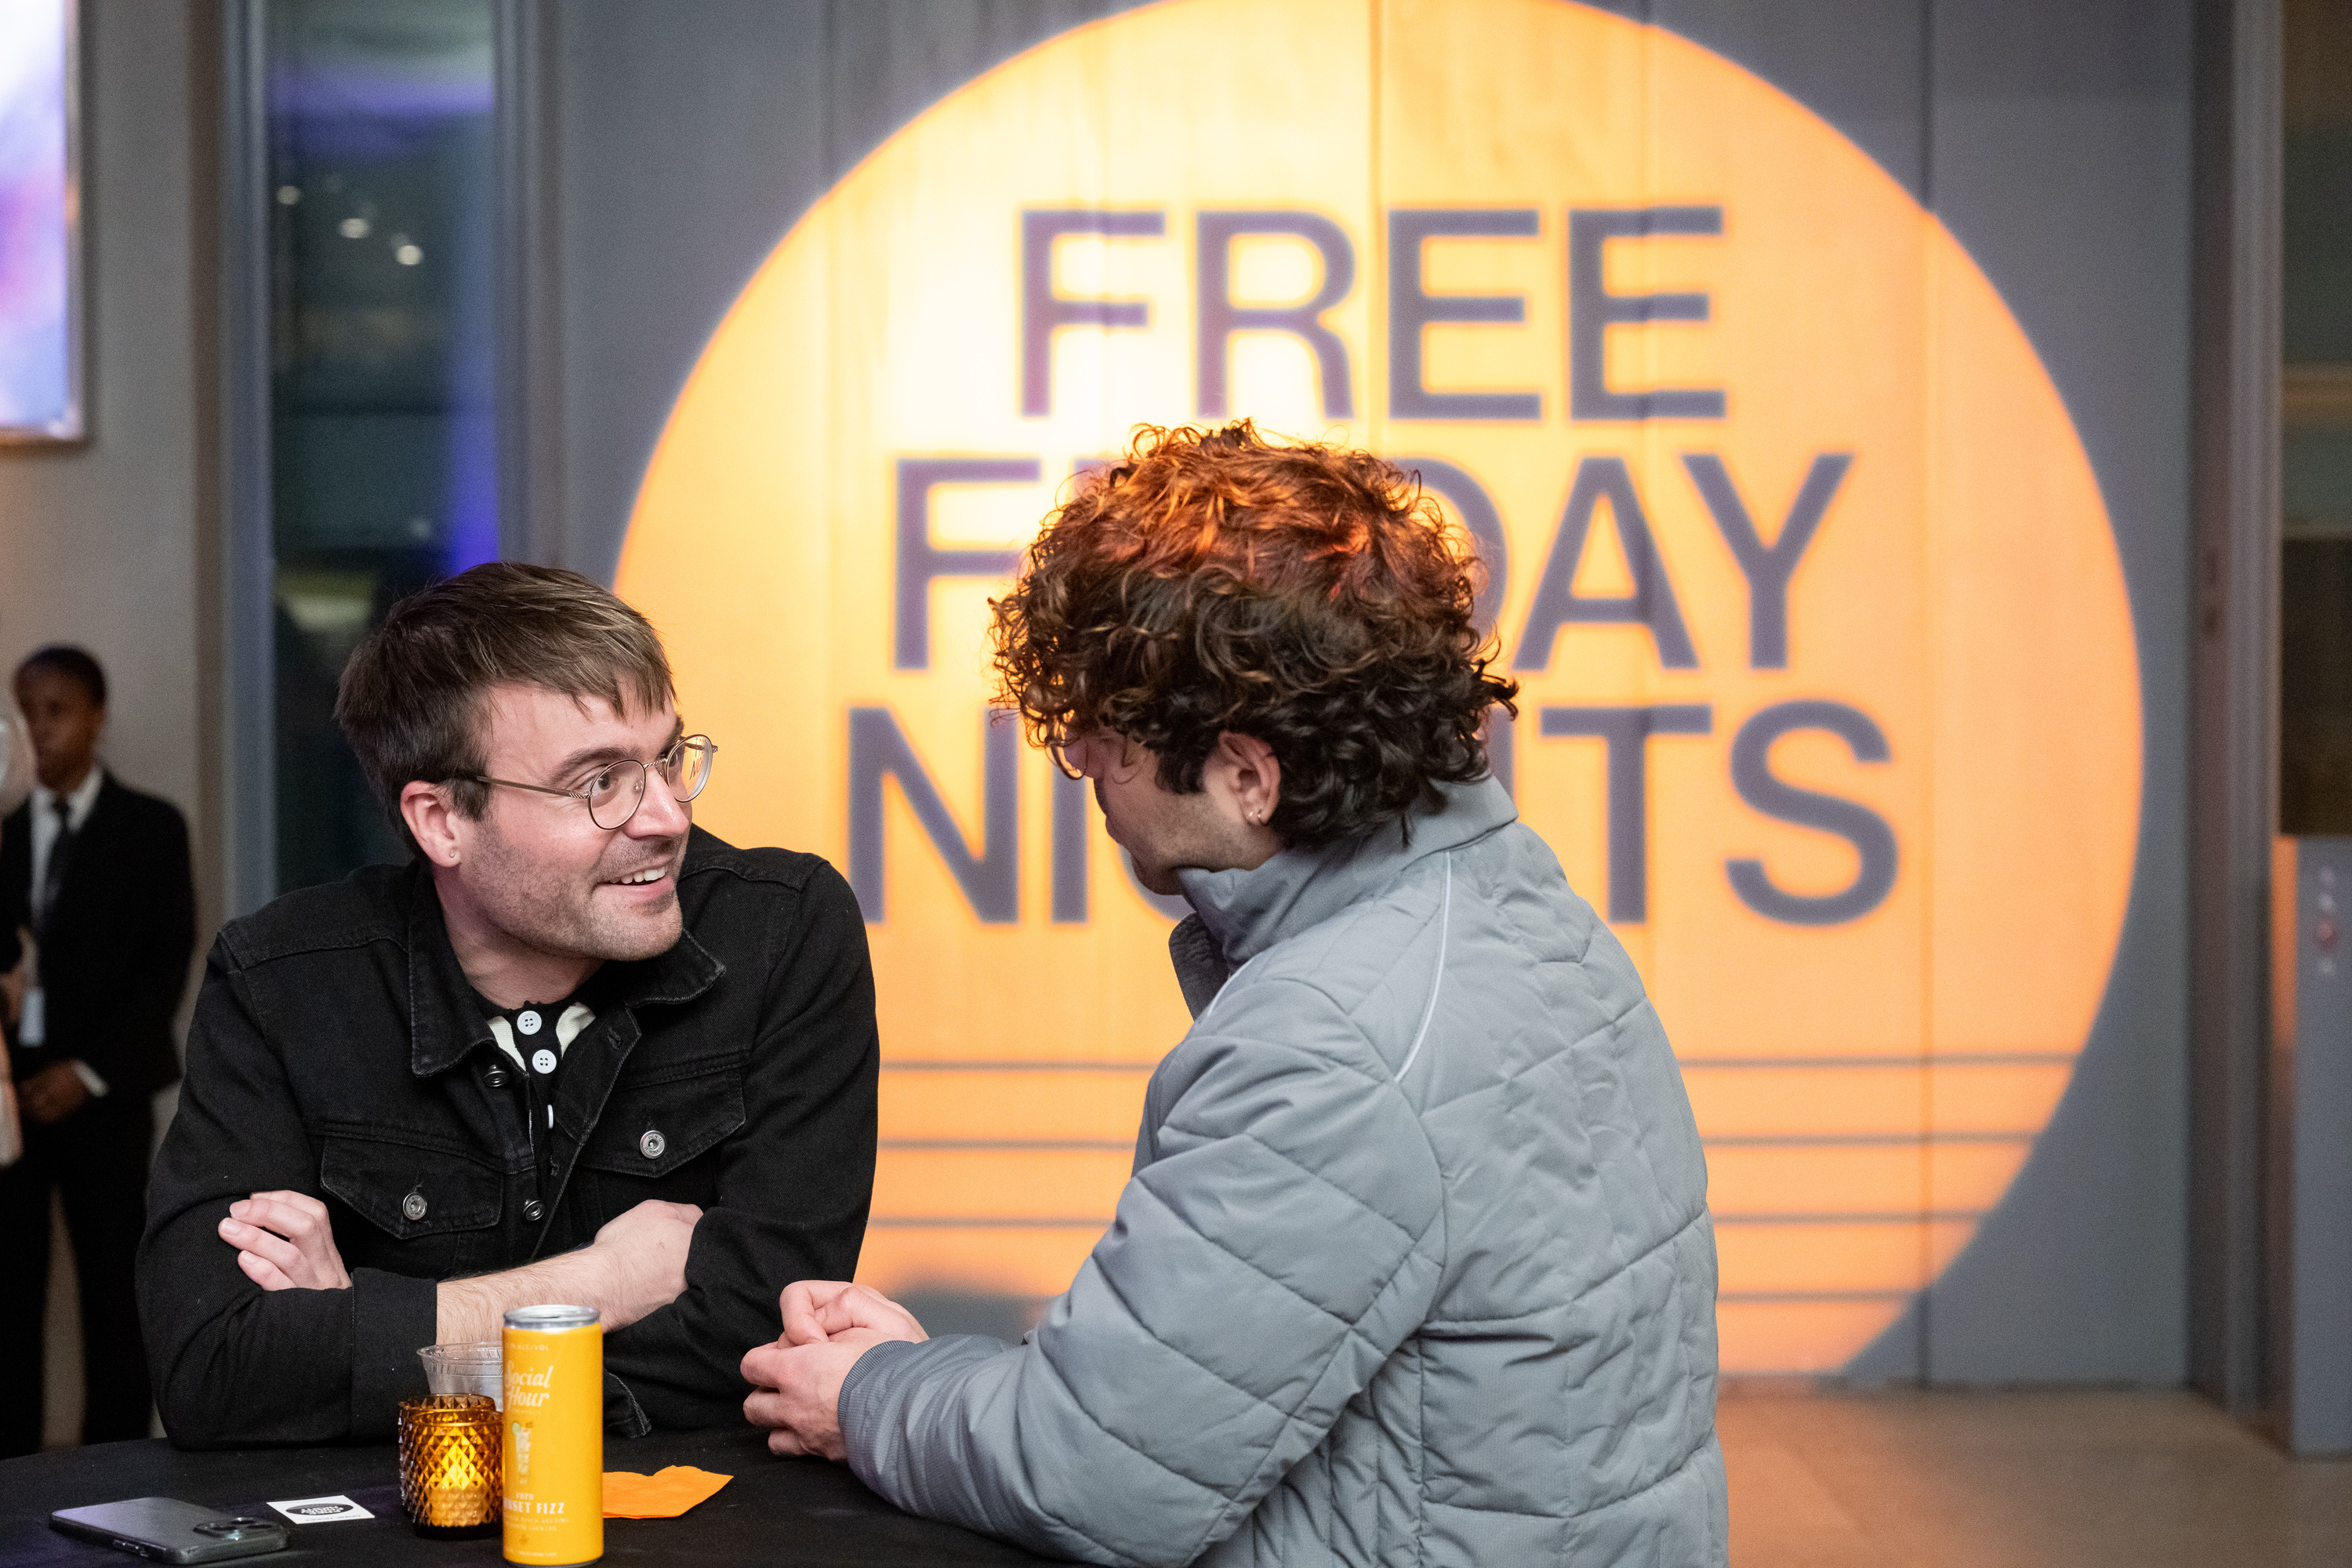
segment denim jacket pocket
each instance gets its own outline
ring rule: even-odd
[[[615,1086],[578,1160],[581,1166],[614,1174],[647,1178],[663,1177],[706,1152],[745,1124],[743,1062],[739,1057],[699,1070],[671,1069],[656,1076],[622,1079]]]
[[[400,1241],[496,1226],[502,1214],[505,1184],[496,1171],[442,1151],[381,1140],[332,1136],[325,1138],[320,1158],[320,1185],[355,1213]]]

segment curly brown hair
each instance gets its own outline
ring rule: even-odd
[[[1469,782],[1488,771],[1480,722],[1493,704],[1516,713],[1517,683],[1488,672],[1496,653],[1471,620],[1480,566],[1466,538],[1448,529],[1413,477],[1370,453],[1318,443],[1271,443],[1245,419],[1214,430],[1139,426],[1125,458],[1086,476],[1032,544],[1014,590],[992,603],[999,699],[1022,714],[1032,742],[1049,746],[1106,728],[1153,751],[1163,787],[1194,794],[1223,731],[1265,742],[1282,767],[1280,802],[1269,823],[1287,846],[1317,846],[1352,837],[1434,798],[1436,784]]]

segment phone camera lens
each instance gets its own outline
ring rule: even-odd
[[[241,1516],[205,1521],[193,1526],[195,1531],[226,1541],[240,1541],[277,1528],[267,1521]]]

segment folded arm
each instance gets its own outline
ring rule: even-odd
[[[272,1194],[272,1214],[292,1194],[317,1203],[317,1160],[280,1062],[253,1018],[241,980],[215,947],[189,1036],[187,1080],[151,1179],[148,1223],[138,1259],[141,1317],[160,1410],[174,1443],[195,1448],[248,1443],[316,1443],[389,1437],[397,1394],[413,1378],[415,1347],[435,1342],[435,1282],[363,1268],[341,1289],[266,1289],[242,1258],[280,1264],[260,1247],[228,1239],[252,1227],[231,1212],[257,1194]]]
[[[650,1201],[607,1223],[590,1247],[498,1274],[446,1282],[343,1265],[317,1184],[316,1158],[279,1061],[252,1018],[239,980],[215,956],[199,1002],[180,1108],[157,1160],[139,1264],[141,1315],[160,1408],[173,1442],[191,1447],[389,1439],[399,1397],[414,1389],[420,1345],[497,1337],[506,1308],[556,1299],[597,1306],[608,1323],[625,1327],[673,1300],[683,1287],[683,1265],[699,1210]]]
[[[697,1226],[677,1298],[607,1341],[606,1367],[625,1383],[656,1426],[688,1429],[734,1423],[748,1388],[738,1370],[745,1351],[775,1337],[778,1293],[794,1279],[847,1278],[854,1273],[870,1205],[875,1153],[878,1051],[872,975],[862,914],[840,874],[824,866],[813,874],[800,900],[782,902],[769,942],[761,1028],[745,1079],[745,1125],[720,1146],[719,1196]]]

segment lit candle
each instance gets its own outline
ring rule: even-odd
[[[487,1535],[499,1527],[501,1420],[496,1402],[483,1394],[452,1394],[402,1401],[398,1410],[398,1470],[402,1502],[419,1535],[455,1537]]]

